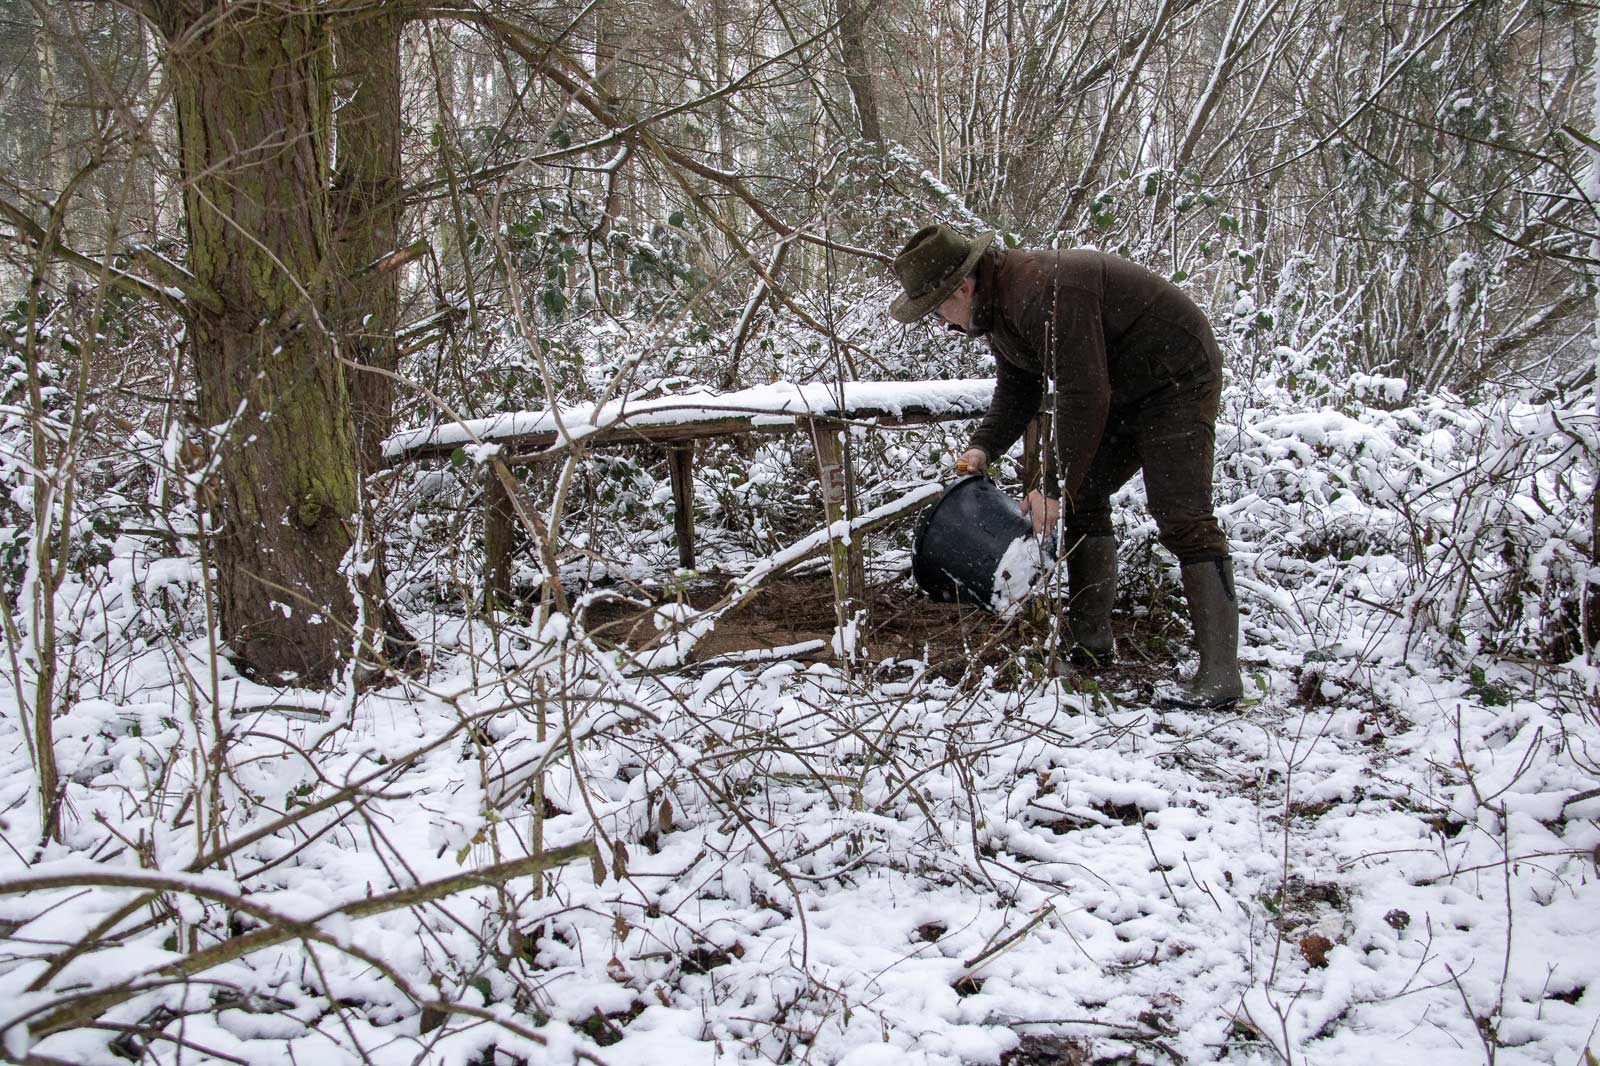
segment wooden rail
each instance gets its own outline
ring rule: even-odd
[[[450,454],[460,447],[498,445],[508,454],[541,459],[538,452],[623,444],[668,444],[705,438],[754,433],[793,431],[816,419],[901,425],[975,417],[986,410],[993,386],[992,378],[948,381],[812,383],[801,384],[779,383],[726,393],[694,392],[570,406],[559,410],[512,412],[398,432],[384,443],[384,456],[390,463]]]

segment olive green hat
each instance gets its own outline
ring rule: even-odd
[[[892,268],[905,291],[890,305],[890,314],[899,322],[910,323],[920,319],[945,301],[973,269],[994,238],[994,233],[986,233],[970,241],[948,226],[940,224],[923,228],[913,235],[894,260]]]

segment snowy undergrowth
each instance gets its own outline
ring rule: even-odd
[[[15,710],[4,716],[0,998],[5,1055],[45,1062],[546,1062],[587,1055],[605,1062],[995,1063],[1033,1037],[1071,1037],[1085,1062],[1581,1062],[1600,1013],[1592,953],[1576,949],[1598,936],[1593,685],[1562,632],[1582,569],[1587,473],[1582,423],[1560,408],[1365,403],[1361,384],[1311,405],[1282,393],[1231,394],[1219,446],[1225,521],[1236,543],[1253,703],[1227,716],[1157,711],[1115,670],[1090,689],[981,670],[952,682],[916,663],[700,667],[652,676],[586,637],[582,618],[496,625],[417,607],[408,621],[435,645],[425,671],[359,695],[272,690],[230,675],[189,627],[158,623],[193,612],[199,570],[122,537],[101,581],[68,586],[76,688],[55,729],[65,793],[62,843],[40,844],[37,792]],[[1130,488],[1121,529],[1126,560],[1145,558],[1152,531]],[[593,845],[537,872],[527,857]]]

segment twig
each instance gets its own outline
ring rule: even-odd
[[[519,877],[537,875],[569,861],[597,853],[592,840],[427,882],[335,907],[307,920],[294,920],[252,903],[246,897],[217,889],[205,881],[132,870],[96,872],[0,880],[0,894],[13,894],[85,886],[155,889],[213,899],[272,924],[197,951],[140,976],[131,977],[116,987],[75,996],[69,1003],[28,1024],[28,1031],[35,1039],[90,1023],[107,1011],[131,999],[151,980],[188,977],[263,949],[295,939],[322,937],[317,924],[330,918],[357,919],[436,900],[468,889],[494,885]],[[25,1019],[11,1018],[6,1029]]]

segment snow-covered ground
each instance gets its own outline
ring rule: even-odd
[[[68,589],[82,652],[75,699],[54,725],[65,790],[63,843],[40,843],[38,795],[13,688],[0,721],[0,1046],[11,1060],[40,1062],[451,1063],[489,1062],[963,1064],[997,1062],[1586,1064],[1600,1018],[1600,878],[1594,680],[1580,662],[1544,662],[1529,649],[1573,580],[1573,507],[1592,476],[1536,407],[1472,409],[1444,400],[1367,407],[1353,394],[1310,405],[1233,393],[1219,444],[1224,520],[1236,544],[1251,702],[1227,714],[1157,711],[1117,669],[1085,681],[1034,678],[1014,659],[951,680],[918,661],[679,666],[649,671],[589,638],[582,617],[495,626],[441,609],[407,619],[435,644],[425,670],[372,692],[278,692],[231,675],[199,637],[150,630],[162,594],[198,581],[190,562],[148,558],[149,542],[123,537],[103,587]],[[1149,559],[1150,526],[1129,489],[1121,530],[1127,572]],[[535,876],[526,856],[592,842],[591,851]]]

